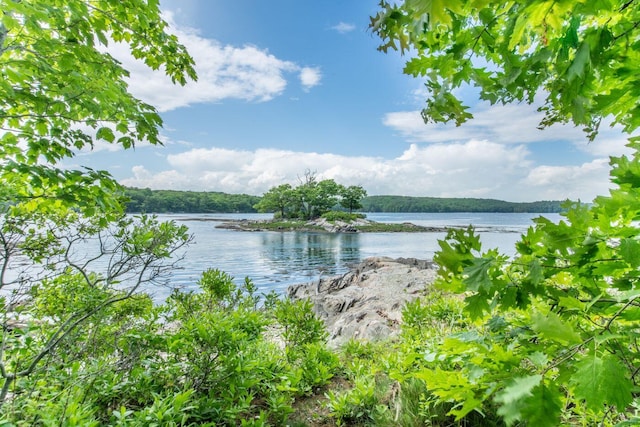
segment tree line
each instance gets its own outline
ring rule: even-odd
[[[365,190],[358,186],[343,187],[336,183],[320,181],[314,186],[315,197],[306,184],[296,188],[289,184],[284,184],[271,188],[262,196],[242,194],[230,194],[222,192],[205,192],[127,188],[124,195],[128,198],[126,209],[128,213],[242,213],[273,212],[282,217],[292,216],[300,218],[303,207],[308,215],[310,207],[317,213],[325,209],[356,210],[364,212],[408,212],[413,213],[450,212],[553,213],[562,212],[562,201],[540,201],[521,203],[490,199],[470,198],[445,198],[386,195],[366,196]],[[323,196],[331,196],[315,205]],[[299,198],[307,196],[302,203]]]
[[[561,213],[563,201],[541,201],[518,203],[492,199],[468,198],[444,198],[397,196],[381,195],[368,197],[362,200],[363,211],[368,212],[482,212],[517,213]]]
[[[260,201],[262,197],[243,194],[229,194],[221,192],[202,192],[167,190],[156,190],[133,188],[125,188],[125,196],[127,200],[126,209],[128,213],[231,213],[239,212],[244,213],[252,213],[257,212],[254,206]]]

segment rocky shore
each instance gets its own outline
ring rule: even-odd
[[[444,232],[448,231],[448,227],[426,227],[407,222],[401,223],[380,223],[362,218],[351,221],[344,221],[338,220],[330,221],[324,218],[319,218],[311,220],[250,220],[246,219],[236,220],[226,220],[215,227],[217,228],[244,231],[318,231],[334,233],[380,232]]]
[[[376,340],[392,337],[399,333],[403,307],[406,302],[417,297],[433,284],[436,276],[436,270],[432,262],[423,260],[398,258],[375,257],[366,259],[343,275],[324,278],[318,281],[291,286],[288,290],[288,297],[294,299],[308,298],[313,302],[316,312],[325,322],[329,336],[329,346],[338,347],[352,338],[366,340]]]

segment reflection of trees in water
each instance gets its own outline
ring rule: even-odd
[[[293,271],[311,276],[335,274],[346,270],[347,265],[360,260],[359,235],[354,233],[320,233],[298,232],[276,232],[262,234],[262,259],[269,264],[272,269],[286,275]]]

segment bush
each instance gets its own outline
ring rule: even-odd
[[[358,219],[362,219],[366,218],[366,214],[356,213],[350,213],[342,211],[331,211],[324,213],[321,217],[331,222],[339,221],[348,222],[355,221]]]
[[[248,278],[238,286],[227,273],[212,269],[204,272],[199,282],[200,292],[174,292],[163,306],[153,306],[148,295],[124,299],[95,315],[58,344],[59,351],[52,351],[43,362],[43,367],[16,383],[15,394],[4,404],[0,425],[175,425],[236,425],[239,420],[248,420],[241,425],[286,425],[295,397],[310,394],[330,381],[340,367],[338,356],[326,348],[324,324],[314,315],[310,302],[281,300],[269,295],[261,306],[253,284]],[[65,319],[72,313],[91,309],[95,301],[122,296],[119,292],[87,287],[81,276],[68,275],[34,288],[31,299],[20,309],[42,319]],[[6,361],[16,363],[46,342],[48,325],[43,321],[36,321],[29,327],[5,333],[5,342],[14,341],[20,345],[5,349]],[[281,329],[287,345],[281,348],[271,334]]]

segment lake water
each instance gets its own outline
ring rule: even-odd
[[[340,234],[309,232],[245,232],[216,228],[224,219],[250,219],[271,218],[272,214],[229,214],[193,215],[160,215],[159,219],[170,220],[187,225],[194,237],[194,243],[188,247],[181,269],[173,272],[172,283],[188,289],[197,287],[196,282],[201,272],[209,268],[217,268],[232,275],[239,284],[248,276],[258,287],[261,292],[275,291],[279,293],[284,292],[289,285],[316,280],[321,275],[325,276],[346,272],[351,265],[371,256],[408,257],[431,259],[438,248],[438,240],[445,237],[445,233],[378,233]],[[376,221],[396,223],[411,222],[419,225],[441,227],[465,227],[471,223],[479,233],[485,249],[496,248],[509,255],[514,253],[514,244],[538,214],[468,213],[369,213],[366,218]],[[543,214],[547,218],[556,221],[561,217],[557,214]],[[156,298],[163,298],[168,291],[156,290]]]

